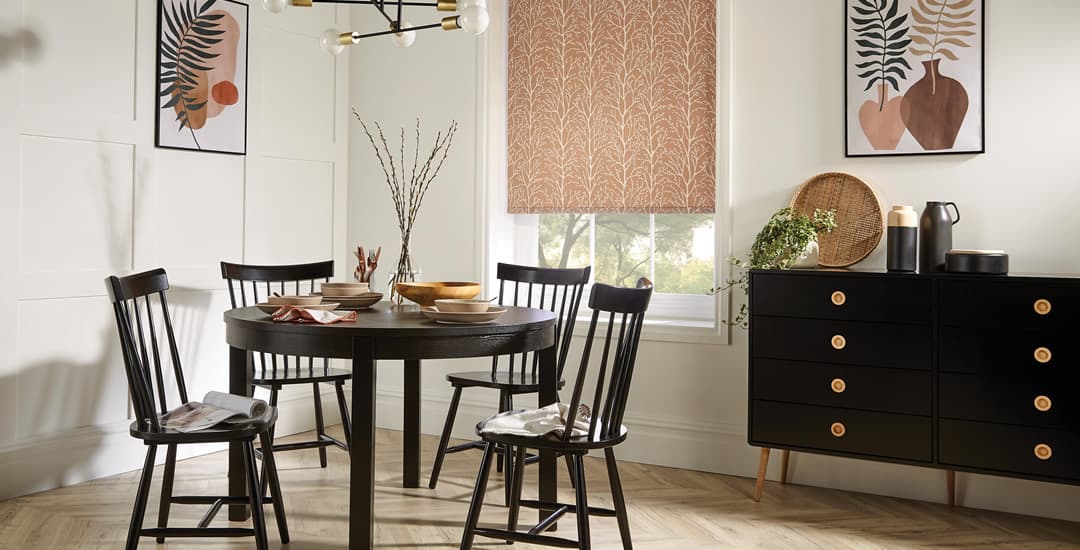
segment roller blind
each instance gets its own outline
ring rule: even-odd
[[[511,0],[509,4],[508,95],[508,204],[510,213],[712,213],[715,207],[716,133],[716,0],[639,0],[635,1]]]

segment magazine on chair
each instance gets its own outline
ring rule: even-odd
[[[162,415],[160,421],[162,427],[184,433],[206,429],[224,422],[233,423],[243,423],[262,416],[269,407],[265,401],[221,392],[209,391],[201,402],[191,401]]]

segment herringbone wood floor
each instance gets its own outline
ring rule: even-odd
[[[815,488],[768,483],[762,503],[750,500],[754,480],[623,462],[621,468],[636,548],[681,550],[731,548],[826,549],[889,548],[1080,548],[1080,524],[968,509],[951,510],[941,505]],[[0,503],[0,549],[122,548],[137,480],[134,472]],[[400,433],[389,431],[378,432],[377,547],[457,549],[479,459],[478,452],[449,455],[438,490],[400,488]],[[329,469],[319,469],[315,451],[281,453],[279,460],[293,542],[284,548],[299,550],[325,550],[345,547],[347,488],[347,456],[331,450]],[[226,456],[220,452],[178,464],[176,494],[223,493]],[[142,548],[218,550],[254,547],[250,540],[171,540],[159,548],[152,539],[143,539]],[[590,504],[610,507],[605,468],[601,460],[589,460]],[[593,518],[594,546],[599,549],[621,549],[614,518]],[[481,523],[504,523],[505,517],[500,484],[493,479]],[[174,505],[170,525],[194,526],[204,511],[203,507]],[[425,480],[436,439],[424,438]],[[146,519],[148,525],[156,520],[157,476]],[[280,547],[272,519],[269,527],[271,547]],[[572,536],[573,520],[561,523],[562,534]],[[561,482],[564,502],[572,498],[567,483]],[[493,541],[480,541],[477,548],[503,547]],[[228,524],[222,512],[214,524]],[[523,520],[533,520],[535,513],[523,513]],[[132,453],[142,452],[133,440]],[[518,543],[518,550],[535,548]],[[525,494],[535,494],[527,484]],[[535,482],[535,467],[529,473]]]

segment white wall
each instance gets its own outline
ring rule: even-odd
[[[4,258],[0,279],[0,431],[0,499],[133,469],[142,462],[143,446],[128,436],[127,390],[114,325],[103,282],[105,276],[165,266],[174,289],[170,298],[192,398],[228,385],[222,313],[229,303],[218,265],[219,260],[279,263],[335,258],[344,276],[347,174],[347,59],[327,57],[318,47],[317,35],[349,10],[325,7],[274,18],[255,4],[250,9],[249,136],[247,157],[154,149],[156,3],[144,0],[104,0],[96,2],[0,0],[0,166],[4,167],[0,196],[0,257]],[[311,426],[310,389],[285,404],[283,434]],[[304,215],[311,223],[281,222],[293,213]]]
[[[843,156],[843,19],[841,2],[718,0],[733,3],[732,29],[720,29],[720,40],[731,37],[732,72],[732,186],[735,251],[745,252],[768,215],[786,204],[797,186],[816,173],[835,170],[852,172],[872,184],[887,204],[921,204],[929,199],[958,201],[964,220],[955,228],[957,246],[1008,249],[1015,272],[1080,272],[1080,259],[1070,252],[1071,236],[1080,230],[1076,189],[1080,181],[1080,158],[1074,152],[1073,122],[1080,119],[1080,105],[1070,99],[1080,93],[1080,3],[1070,0],[992,3],[987,11],[987,155],[846,160]],[[642,344],[635,381],[636,391],[628,417],[633,436],[619,451],[624,459],[748,476],[756,474],[757,450],[746,445],[746,333],[736,330],[732,346],[649,341]],[[462,34],[443,36],[421,32],[416,47],[401,53],[381,44],[353,52],[351,98],[367,119],[377,119],[392,127],[410,123],[419,113],[430,130],[453,116],[467,128],[475,124],[477,43]],[[422,214],[415,238],[416,255],[429,280],[482,275],[475,232],[483,212],[476,206],[475,145],[462,138]],[[794,482],[942,502],[946,494],[941,471],[819,456],[795,454],[791,471]],[[959,499],[963,505],[1080,520],[1080,488],[960,473],[958,477]],[[365,139],[353,125],[349,240],[391,245],[397,241],[382,180]],[[450,393],[441,373],[469,366],[484,369],[482,362],[441,362],[424,368],[424,432],[438,433]],[[380,370],[380,424],[393,427],[400,422],[400,376],[395,365]],[[494,397],[482,394],[465,397],[456,435],[470,436],[472,421],[494,410]],[[884,266],[880,248],[863,265]]]

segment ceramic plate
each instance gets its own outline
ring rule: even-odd
[[[341,304],[338,309],[349,310],[357,310],[369,308],[382,300],[384,294],[378,293],[367,293],[363,295],[350,297],[327,297],[327,299],[331,299]]]
[[[495,320],[507,311],[506,309],[498,306],[490,306],[487,312],[440,312],[437,307],[433,306],[422,307],[421,313],[425,316],[439,323],[454,324],[479,324],[491,322]]]
[[[333,311],[340,308],[338,307],[342,304],[331,302],[325,302],[320,304],[311,306],[301,306],[305,309],[324,311]],[[269,314],[272,314],[282,307],[282,305],[278,305],[266,303],[262,303],[255,306],[262,311]]]

